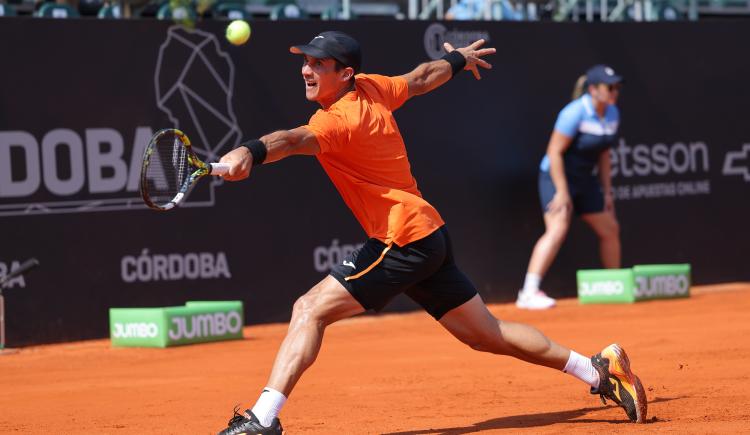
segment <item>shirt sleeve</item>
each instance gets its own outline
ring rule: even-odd
[[[582,119],[583,111],[582,105],[580,105],[578,99],[568,105],[559,113],[554,129],[563,134],[569,137],[574,137],[578,131],[580,123]]]
[[[389,109],[389,110],[394,111],[403,105],[408,98],[408,82],[402,77],[398,76],[392,77],[373,74],[369,74],[365,76],[377,86],[384,98],[384,102]]]
[[[349,142],[349,134],[344,122],[338,114],[321,110],[318,110],[304,127],[310,131],[315,135],[319,145],[321,153],[332,152],[340,150]]]

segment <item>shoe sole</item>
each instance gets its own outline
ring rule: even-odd
[[[516,302],[515,304],[517,308],[531,310],[543,310],[553,308],[557,305],[553,302],[551,305],[543,307],[537,306],[530,306],[522,303]]]
[[[521,309],[532,310],[547,310],[555,307],[555,305],[551,305],[546,307],[534,307],[518,304],[516,304],[516,307]]]
[[[647,416],[647,400],[645,391],[639,378],[631,371],[629,359],[625,351],[620,346],[615,344],[610,346],[602,352],[602,356],[610,360],[609,368],[610,374],[622,376],[627,379],[628,383],[634,387],[635,391],[628,391],[634,397],[637,417],[636,423],[644,423]],[[611,363],[614,361],[616,364]]]

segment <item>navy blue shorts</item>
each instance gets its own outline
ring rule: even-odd
[[[604,197],[600,182],[596,176],[587,176],[580,177],[567,177],[568,187],[571,197],[575,214],[578,215],[603,212],[604,208]],[[544,214],[546,214],[548,205],[552,200],[556,192],[556,189],[549,172],[539,171],[538,184],[541,206]]]
[[[387,303],[400,293],[404,293],[418,304],[433,317],[438,320],[447,312],[467,302],[477,294],[475,287],[455,264],[451,242],[446,228],[443,226],[426,237],[401,247],[394,244],[387,245],[376,239],[368,239],[361,248],[345,258],[342,263],[332,268],[330,275],[337,279],[365,309],[381,311]]]

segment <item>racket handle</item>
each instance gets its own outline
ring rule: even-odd
[[[219,176],[220,176],[224,175],[228,173],[231,167],[231,165],[227,163],[210,163],[211,168],[210,175]]]

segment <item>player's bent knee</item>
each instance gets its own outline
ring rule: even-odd
[[[482,352],[486,352],[499,354],[503,354],[507,353],[504,348],[502,341],[499,337],[494,334],[483,334],[479,335],[476,335],[469,337],[460,338],[462,342],[474,350]]]
[[[301,316],[306,310],[306,308],[308,304],[303,295],[297,299],[293,305],[292,316],[293,319]]]
[[[296,300],[293,306],[292,321],[297,323],[302,322],[313,322],[324,327],[334,322],[340,318],[339,311],[336,310],[337,306],[332,300],[320,287],[316,286]]]
[[[312,320],[317,321],[319,316],[317,310],[316,297],[306,293],[298,298],[295,302],[293,306],[292,318],[298,320],[305,320],[309,321]]]
[[[501,355],[511,355],[511,353],[503,344],[496,341],[486,340],[488,341],[484,341],[474,342],[469,345],[473,350]]]

